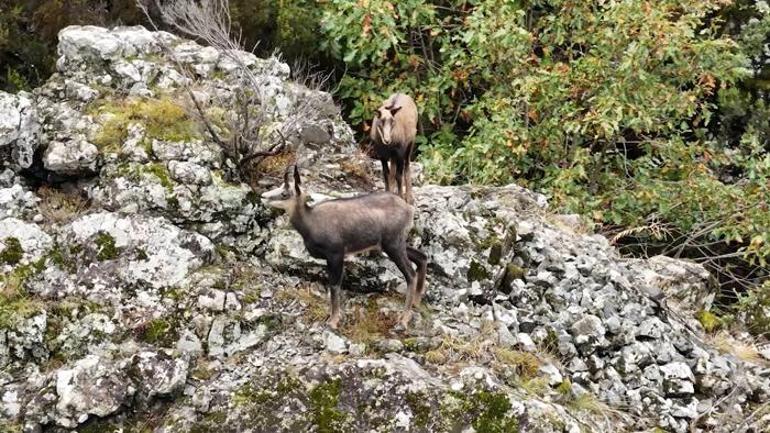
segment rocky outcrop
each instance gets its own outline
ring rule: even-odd
[[[3,160],[6,164],[18,169],[27,168],[32,164],[33,156],[39,144],[40,125],[38,115],[31,97],[28,93],[24,92],[14,95],[0,92],[0,149],[2,149]]]
[[[765,431],[770,418],[763,410],[770,395],[770,369],[760,358],[733,353],[704,332],[694,315],[710,307],[713,285],[708,273],[699,265],[663,257],[646,260],[622,258],[604,237],[588,233],[570,216],[552,215],[543,196],[513,185],[498,188],[422,186],[417,178],[415,225],[409,241],[430,256],[426,301],[406,331],[393,328],[403,304],[404,282],[396,268],[379,252],[346,261],[344,318],[339,332],[326,329],[325,264],[311,258],[285,218],[265,208],[257,198],[260,189],[277,185],[285,160],[277,168],[264,167],[256,191],[232,175],[233,162],[192,115],[187,83],[212,119],[228,107],[239,80],[234,55],[259,75],[274,125],[283,125],[301,97],[311,101],[315,115],[287,127],[290,149],[297,154],[313,202],[382,187],[374,162],[357,157],[351,134],[328,95],[289,82],[289,67],[275,59],[259,59],[248,53],[222,53],[166,33],[154,33],[138,27],[109,29],[85,26],[65,28],[60,35],[58,73],[32,94],[0,96],[1,125],[7,170],[0,174],[0,248],[0,426],[9,431],[131,431],[136,427],[155,432],[210,431],[524,432],[637,431]],[[37,190],[40,179],[53,184]],[[180,63],[170,61],[168,47]]]

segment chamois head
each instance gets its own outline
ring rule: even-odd
[[[376,123],[377,132],[383,144],[390,145],[392,140],[392,134],[394,122],[394,117],[402,107],[392,105],[381,107],[374,113],[378,120]]]
[[[287,167],[284,173],[283,185],[262,194],[261,196],[265,201],[267,205],[278,209],[289,210],[293,209],[296,203],[303,203],[306,195],[300,190],[301,183],[299,171],[296,163],[294,166],[293,185],[290,179],[290,172],[291,166]]]

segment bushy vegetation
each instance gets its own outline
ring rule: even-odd
[[[717,274],[723,287],[722,304],[746,306],[766,298],[752,291],[767,279],[767,261],[770,256],[770,121],[770,71],[766,46],[770,36],[770,8],[766,1],[730,0],[643,1],[489,0],[330,0],[322,2],[303,0],[234,0],[230,2],[235,28],[249,48],[256,43],[262,54],[278,47],[290,60],[303,59],[336,74],[336,99],[344,104],[349,122],[364,136],[375,107],[393,90],[412,93],[421,111],[419,156],[432,180],[441,183],[505,184],[512,181],[548,194],[557,210],[581,213],[629,253],[641,255],[664,254],[695,259]],[[100,6],[101,2],[81,0],[72,2],[0,2],[0,64],[9,65],[0,78],[0,87],[15,89],[38,83],[51,69],[56,29],[81,21],[141,23],[131,0]]]

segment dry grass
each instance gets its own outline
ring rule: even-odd
[[[765,363],[760,354],[755,342],[736,338],[726,331],[722,331],[708,337],[709,343],[720,351],[720,352],[730,354],[743,361],[755,364],[763,364]]]
[[[275,296],[275,300],[287,302],[298,302],[303,308],[303,317],[310,322],[319,322],[328,318],[328,299],[314,290],[311,285],[302,285],[296,288],[285,288],[278,291]]]
[[[370,297],[365,305],[360,305],[350,306],[343,316],[343,322],[341,328],[341,333],[351,340],[357,343],[370,343],[382,339],[387,338],[393,327],[397,324],[398,318],[396,314],[383,311],[378,304],[378,300],[384,296],[373,296]]]
[[[276,155],[267,157],[253,165],[259,176],[260,175],[266,175],[278,177],[283,176],[286,167],[294,162],[296,155],[294,151],[287,150]]]
[[[584,393],[568,400],[567,405],[575,410],[597,414],[605,415],[613,411],[608,405],[600,400],[592,394],[588,393]]]
[[[513,368],[518,376],[527,377],[533,377],[537,375],[539,368],[541,364],[541,360],[535,355],[528,352],[518,351],[503,347],[495,347],[493,351],[495,360],[509,367]]]
[[[437,364],[440,364],[472,361],[477,362],[487,362],[494,359],[496,335],[494,322],[484,320],[478,333],[469,339],[466,339],[451,335],[446,335],[439,346],[425,354],[426,361]]]
[[[81,215],[87,210],[89,205],[87,200],[75,192],[68,192],[47,186],[42,186],[36,191],[41,200],[39,205],[41,212],[47,223],[60,224],[69,222]]]

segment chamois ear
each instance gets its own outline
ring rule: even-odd
[[[299,170],[296,164],[294,167],[294,186],[296,194],[298,197],[301,193],[300,185],[301,185]]]
[[[381,113],[379,109],[378,108],[375,112],[375,117],[377,118],[381,118]]]
[[[395,116],[397,112],[401,110],[403,108],[400,106],[398,107],[393,107],[389,108],[389,110],[391,113],[391,115]]]

